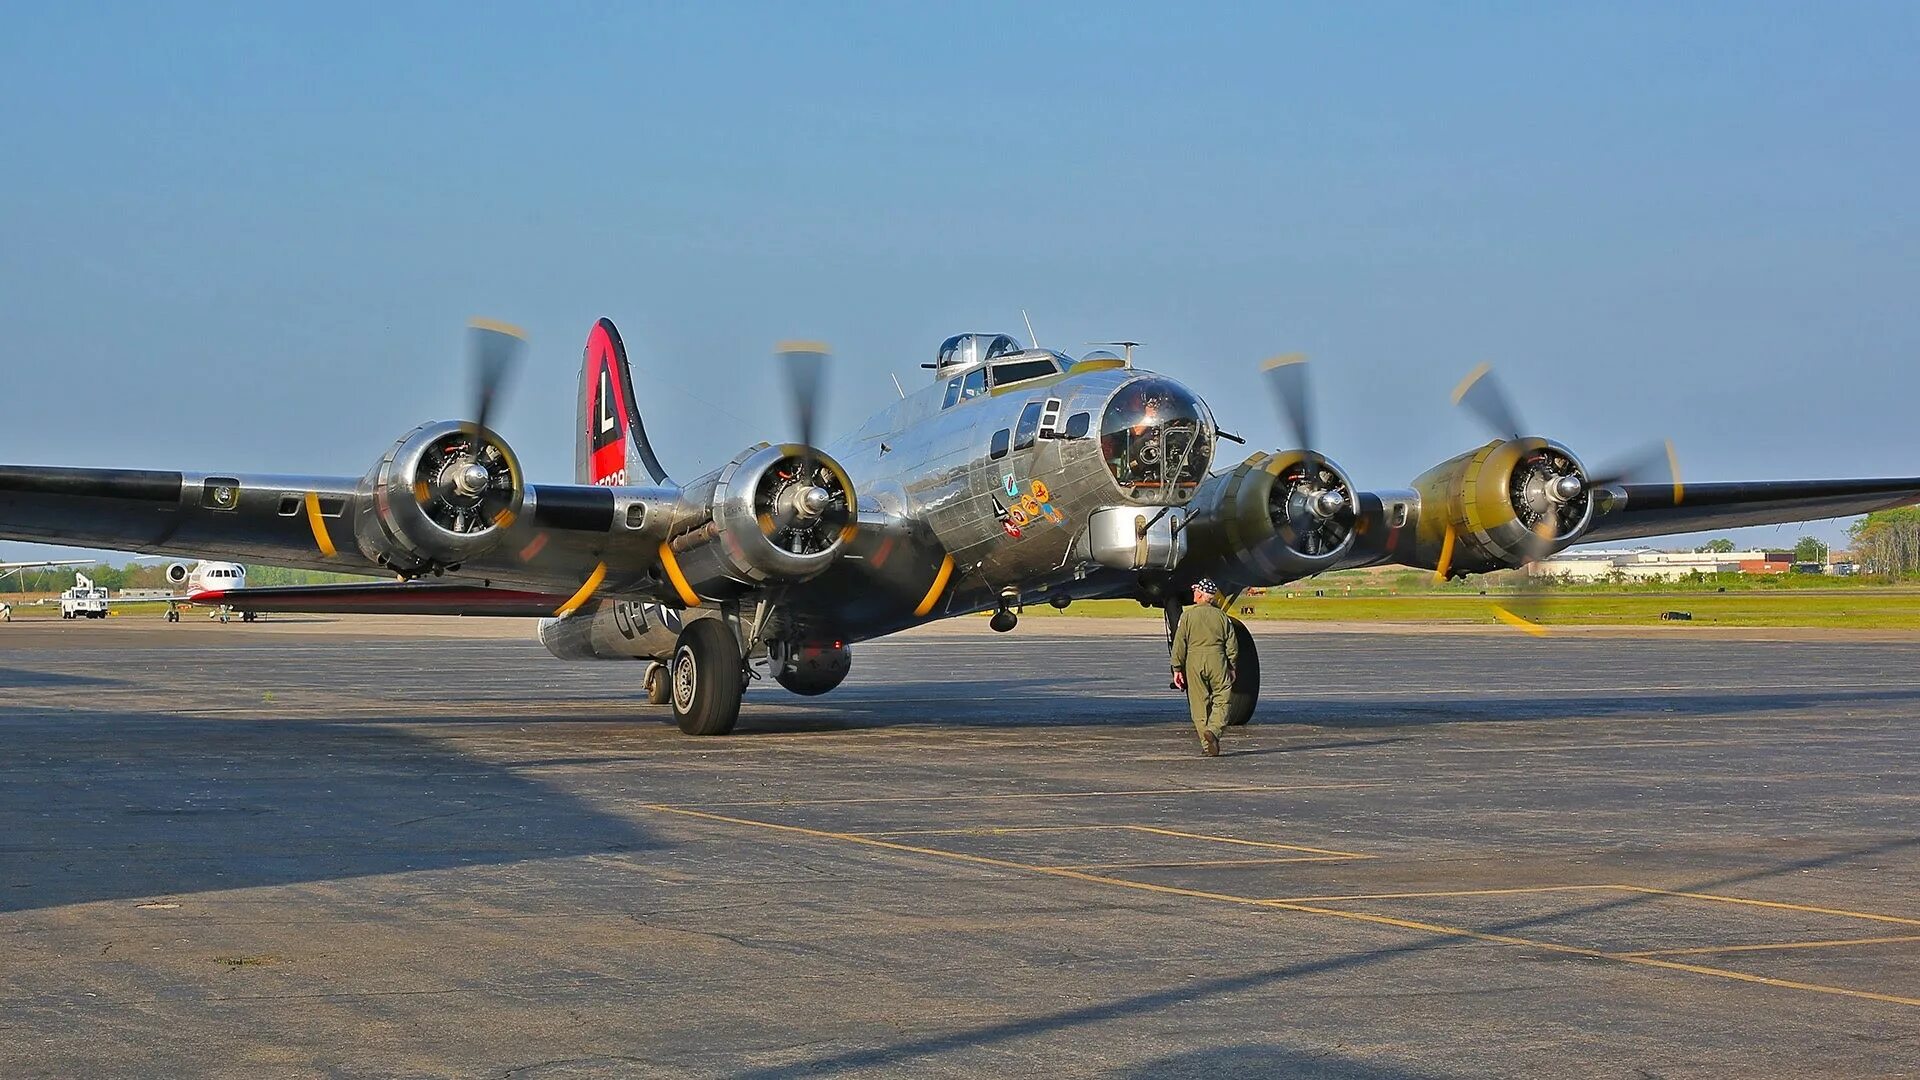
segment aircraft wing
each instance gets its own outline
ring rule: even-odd
[[[220,558],[315,570],[379,575],[389,572],[362,552],[355,535],[356,519],[375,497],[361,494],[358,478],[0,465],[0,539],[80,545],[190,558]],[[654,580],[659,536],[622,530],[616,523],[616,489],[600,485],[528,485],[522,514],[501,528],[497,545],[449,574],[472,583],[571,595],[590,579],[608,586],[645,591]],[[628,506],[621,523],[637,518],[636,503],[653,520],[665,521],[666,499],[653,489],[631,489],[620,500]]]
[[[199,605],[223,605],[239,612],[340,614],[395,614],[530,617],[550,617],[570,596],[446,583],[372,582],[201,591],[187,598]]]
[[[90,565],[96,560],[42,560],[33,561],[0,563],[0,572],[12,572],[25,569],[31,569],[50,568],[64,566],[83,566]]]
[[[1920,502],[1920,477],[1896,478],[1689,484],[1677,492],[1672,484],[1631,484],[1614,487],[1591,528],[1578,540],[1583,544],[1727,528],[1805,521],[1862,514]]]

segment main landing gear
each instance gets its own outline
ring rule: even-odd
[[[671,700],[676,722],[683,732],[690,735],[720,735],[729,733],[737,723],[745,680],[745,667],[735,634],[724,619],[705,618],[689,621],[680,633],[670,668]]]
[[[749,624],[741,624],[734,613],[688,620],[680,631],[670,660],[649,664],[644,682],[649,703],[671,705],[678,727],[688,735],[723,735],[732,732],[737,722],[749,671],[747,657],[758,656],[764,645],[767,668],[775,682],[797,695],[818,696],[839,687],[850,671],[851,651],[842,640],[819,640],[785,632],[794,628],[766,609]]]

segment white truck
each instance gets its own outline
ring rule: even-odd
[[[60,597],[61,617],[65,619],[88,618],[105,619],[109,613],[108,590],[97,586],[86,574],[76,573],[76,584],[62,593]]]

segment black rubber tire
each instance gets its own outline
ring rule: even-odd
[[[646,705],[657,706],[670,704],[670,682],[667,665],[657,662],[651,662],[643,679]]]
[[[256,612],[248,611],[242,614],[242,621],[245,623],[250,623],[256,621]]]
[[[744,669],[738,645],[730,628],[719,618],[702,618],[687,623],[678,638],[669,676],[675,720],[683,733],[699,736],[730,734],[737,721],[744,687]]]
[[[821,670],[807,670],[792,672],[779,671],[774,674],[775,680],[785,689],[802,696],[818,696],[830,692],[843,682],[851,668],[829,668]]]
[[[1235,671],[1235,679],[1230,693],[1227,722],[1228,726],[1244,726],[1250,722],[1257,707],[1260,687],[1260,666],[1257,647],[1249,630],[1239,619],[1229,616],[1238,644],[1238,659]]]
[[[179,613],[177,609],[170,609],[166,615],[166,622],[175,623],[179,622]]]

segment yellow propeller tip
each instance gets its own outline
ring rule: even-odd
[[[470,328],[503,334],[525,341],[526,337],[525,331],[518,326],[500,321],[483,318],[472,318],[468,324]]]
[[[1474,384],[1490,372],[1492,366],[1486,362],[1482,362],[1473,369],[1454,389],[1451,396],[1452,403],[1458,405],[1464,396]]]
[[[825,354],[830,351],[828,346],[825,342],[813,340],[785,340],[776,344],[776,352],[780,354],[800,353],[805,354]]]
[[[1519,615],[1500,605],[1493,605],[1493,613],[1498,621],[1535,636],[1544,636],[1548,634],[1548,628],[1538,623]]]
[[[1263,371],[1306,362],[1307,358],[1304,353],[1291,353],[1272,357],[1262,362],[1261,367]]]

